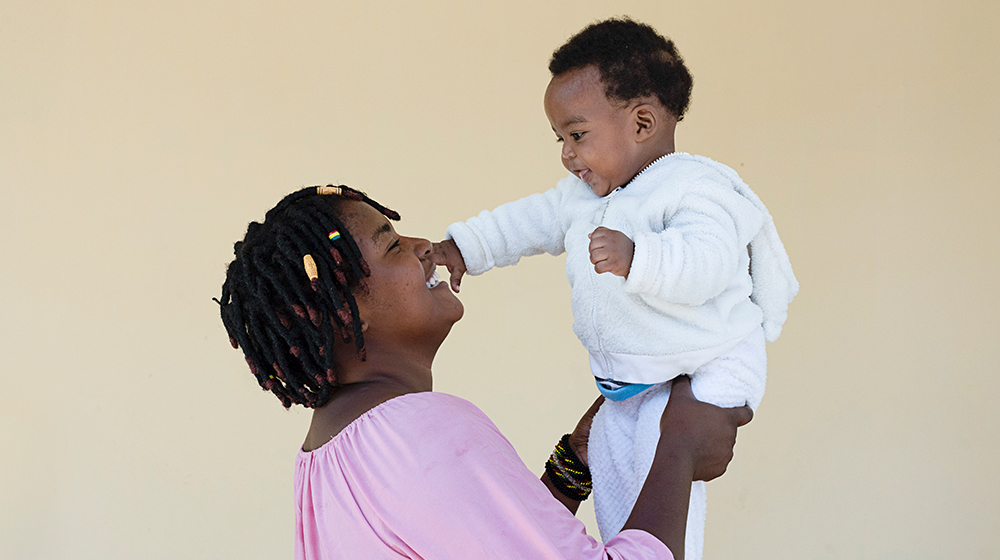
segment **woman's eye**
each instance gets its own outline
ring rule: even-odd
[[[392,250],[400,247],[400,243],[398,238],[393,244],[391,244],[388,250]]]

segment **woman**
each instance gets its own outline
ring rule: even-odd
[[[389,221],[400,217],[352,188],[331,186],[303,189],[286,197],[259,223],[250,223],[245,239],[235,245],[236,258],[228,269],[220,306],[233,346],[241,348],[259,384],[276,395],[286,407],[299,404],[316,409],[296,464],[296,558],[413,558],[650,559],[682,556],[690,482],[721,476],[731,458],[736,429],[750,420],[750,409],[722,409],[695,401],[685,380],[678,381],[661,423],[662,437],[647,481],[622,532],[603,545],[590,537],[573,514],[586,494],[586,440],[597,401],[554,455],[541,481],[534,477],[493,424],[473,405],[456,397],[432,392],[431,364],[440,345],[463,312],[462,304],[434,272],[428,240],[398,236]]]

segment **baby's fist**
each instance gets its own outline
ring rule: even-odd
[[[466,266],[460,250],[452,239],[448,239],[437,243],[432,243],[432,250],[430,256],[432,262],[437,265],[442,265],[446,266],[450,273],[450,284],[452,289],[455,293],[459,293],[461,278],[466,272]]]
[[[627,278],[629,273],[634,251],[634,243],[624,233],[601,226],[596,229],[589,235],[590,241],[589,249],[591,262],[597,273],[609,272],[613,274]]]

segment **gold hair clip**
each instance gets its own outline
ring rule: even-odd
[[[325,186],[317,186],[317,194],[322,195],[329,195],[331,194],[340,196],[342,193],[342,189],[338,186],[329,185]]]
[[[305,271],[311,283],[312,282],[318,280],[318,271],[317,266],[313,258],[310,254],[306,254],[303,258],[303,262]]]

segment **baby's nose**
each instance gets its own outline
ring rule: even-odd
[[[574,155],[572,151],[569,147],[564,144],[563,146],[561,155],[564,160],[568,160],[573,159]]]

